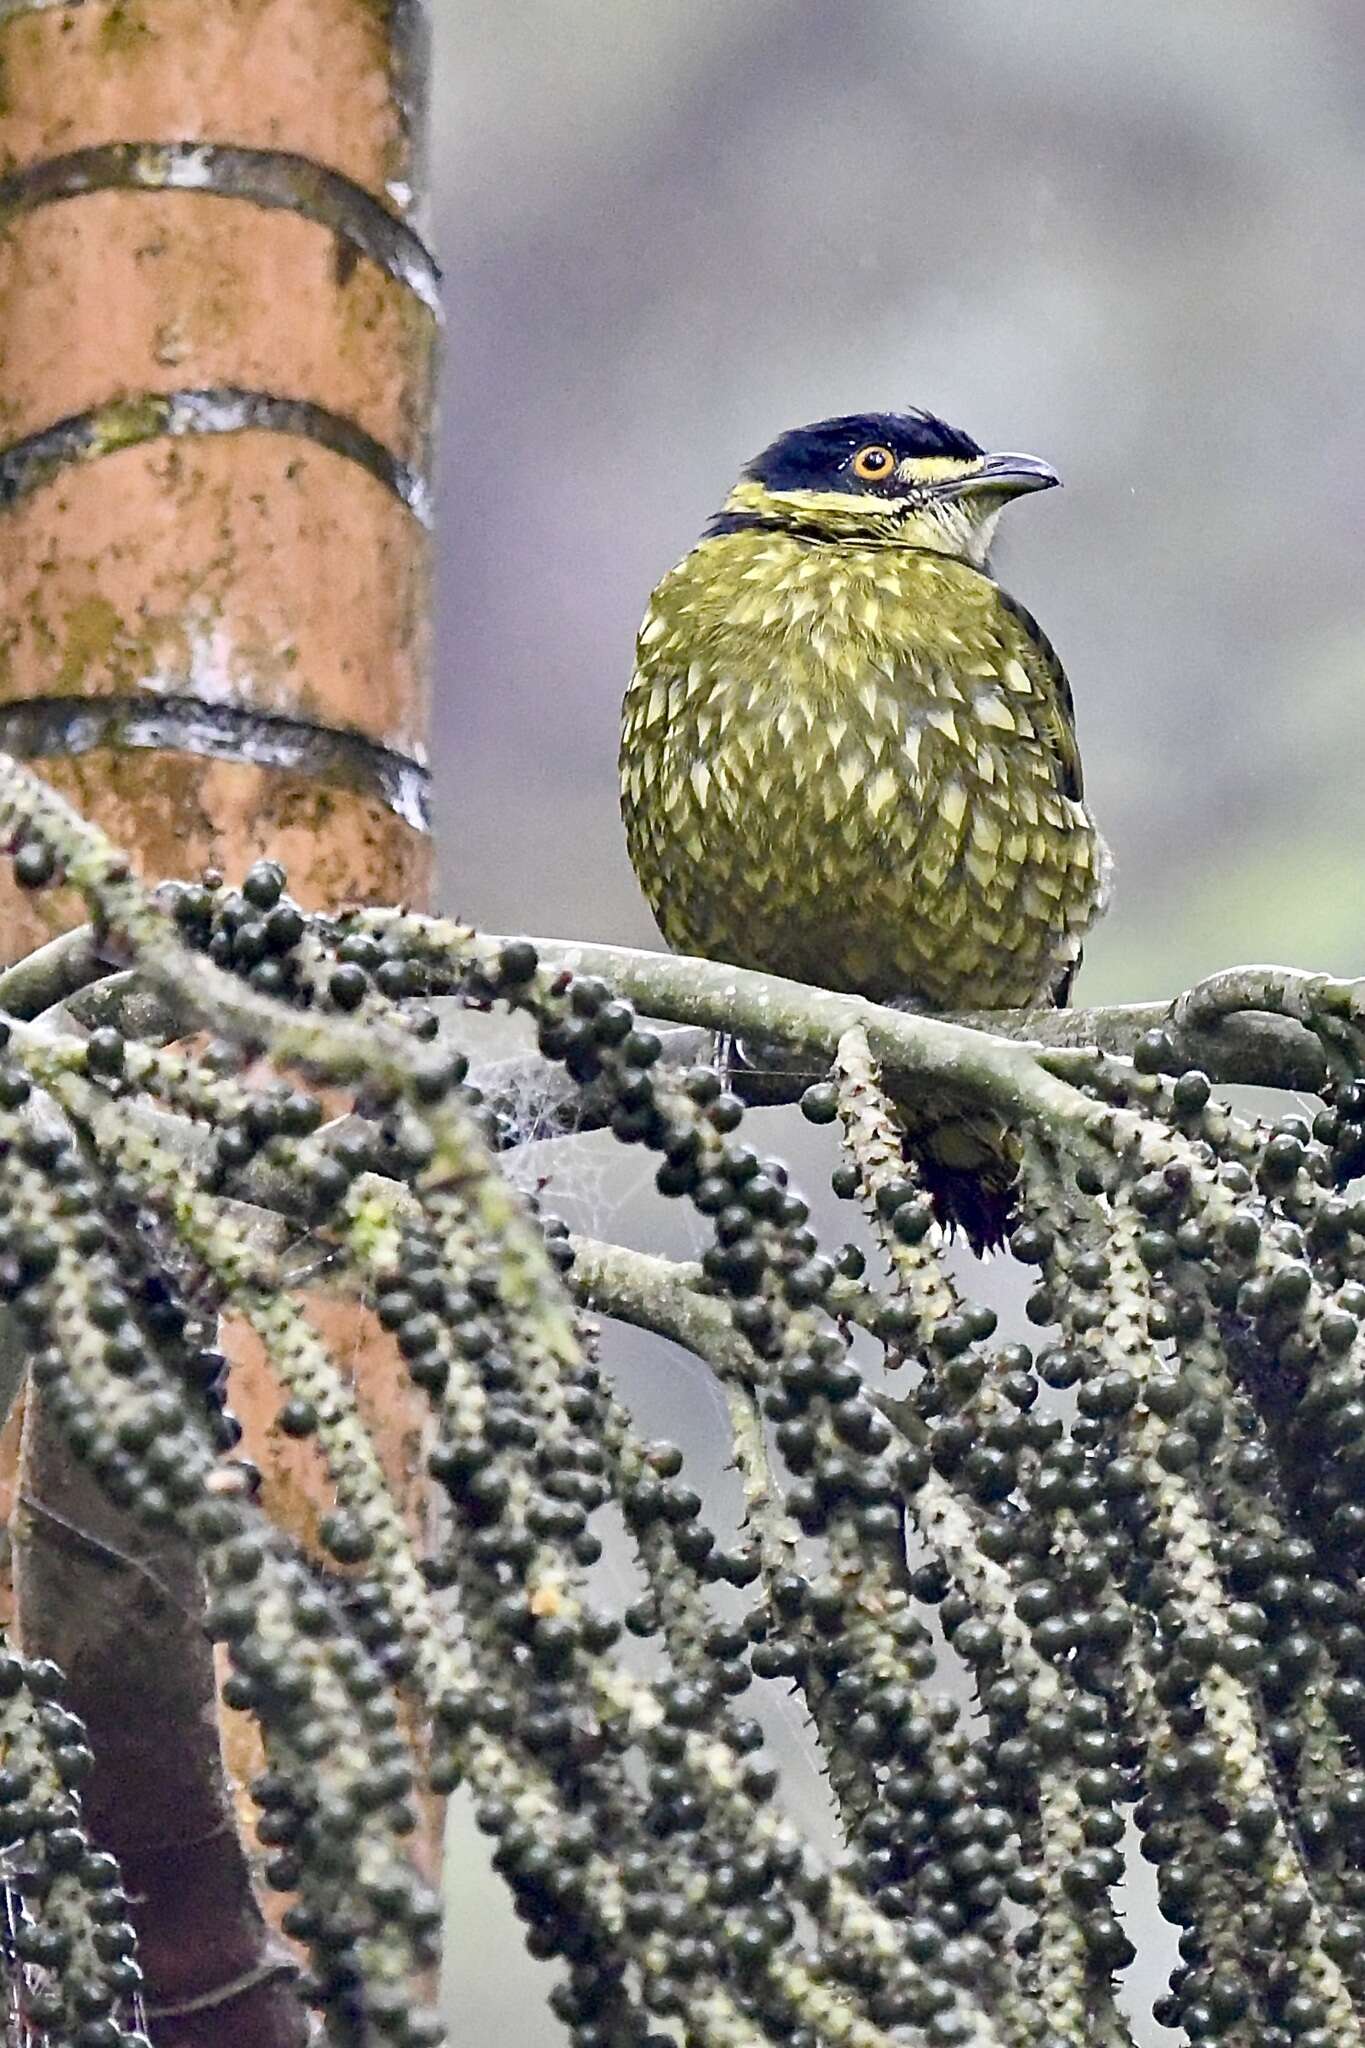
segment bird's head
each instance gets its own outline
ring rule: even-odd
[[[1012,453],[988,454],[964,433],[930,414],[915,412],[843,415],[784,433],[748,465],[707,532],[712,535],[754,528],[788,531],[819,543],[870,542],[927,549],[984,566],[999,515],[1010,498],[1059,484],[1055,470],[1035,457]]]

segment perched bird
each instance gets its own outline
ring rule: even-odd
[[[1008,501],[1060,482],[1049,465],[1026,455],[985,453],[969,436],[924,412],[841,416],[785,433],[748,465],[700,542],[656,587],[638,637],[636,667],[625,697],[619,769],[630,861],[670,947],[925,1011],[1065,1002],[1085,933],[1105,903],[1110,858],[1084,803],[1070,688],[1052,647],[1031,616],[992,580],[988,549]],[[904,1105],[911,1142],[940,1214],[979,1247],[1001,1239],[1014,1167],[998,1124],[938,1100]]]

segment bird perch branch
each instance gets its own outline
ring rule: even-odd
[[[780,1066],[740,1067],[730,1078],[737,1093],[754,1106],[790,1103],[828,1070],[843,1032],[860,1025],[893,1093],[930,1073],[993,1101],[1008,1114],[1044,1113],[1069,1119],[1079,1100],[1064,1083],[1083,1078],[1092,1051],[1130,1059],[1141,1042],[1160,1038],[1155,1064],[1171,1074],[1199,1067],[1215,1085],[1255,1085],[1314,1095],[1349,1065],[1342,1042],[1361,1038],[1365,983],[1265,965],[1221,970],[1172,1000],[1085,1008],[1016,1010],[931,1016],[890,1008],[727,964],[624,947],[549,938],[532,941],[542,959],[603,979],[645,1014],[680,1027],[664,1033],[663,1060],[682,1067],[709,1060],[717,1030],[782,1045],[793,1058]],[[133,1035],[164,1040],[187,1026],[161,992],[148,990],[135,973],[111,972],[88,926],[65,935],[0,975],[0,1011],[29,1020],[57,1007],[82,1027],[112,1022]],[[478,1080],[490,1105],[508,1112],[511,1142],[564,1137],[601,1127],[605,1108],[557,1066],[530,1052],[481,1068]],[[459,998],[432,1004],[446,1019],[460,1014]],[[529,1098],[536,1106],[529,1132],[520,1113]]]

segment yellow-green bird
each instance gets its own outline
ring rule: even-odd
[[[1105,903],[1110,857],[1084,802],[1070,688],[1054,650],[1031,616],[992,579],[988,554],[998,518],[1010,499],[1058,484],[1056,471],[1032,456],[986,453],[967,435],[926,412],[844,415],[785,433],[748,465],[699,543],[656,587],[639,634],[636,667],[625,697],[619,774],[630,860],[670,947],[926,1011],[1065,1002],[1085,934]],[[997,1125],[939,1101],[905,1105],[915,1153],[941,1214],[980,1246],[998,1241],[1007,1223],[1013,1165]]]

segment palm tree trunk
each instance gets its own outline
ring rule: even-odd
[[[435,269],[411,222],[422,188],[426,21],[423,0],[0,0],[0,748],[25,758],[128,848],[148,878],[218,866],[235,881],[260,854],[283,860],[300,901],[425,900],[430,870],[425,753],[430,636],[429,447],[438,324]],[[19,1628],[27,1651],[61,1662],[102,1761],[86,1802],[99,1839],[123,1859],[139,1913],[151,2033],[161,2048],[296,2048],[305,2021],[249,1883],[247,1852],[225,1781],[194,1565],[178,1545],[152,1541],[103,1500],[30,1400],[12,1526]],[[416,1399],[374,1326],[351,1309],[337,1340],[355,1367],[393,1479],[418,1513],[421,1438]],[[321,1482],[306,1457],[270,1428],[278,1400],[262,1366],[234,1351],[233,1399],[272,1506],[302,1535],[315,1519]],[[28,895],[0,879],[0,950],[12,960],[78,914],[62,894]]]

